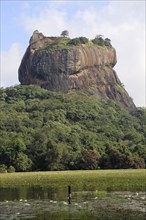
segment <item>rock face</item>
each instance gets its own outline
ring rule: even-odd
[[[99,98],[105,98],[112,99],[119,102],[123,105],[130,110],[134,110],[135,106],[132,100],[126,92],[117,76],[116,72],[113,69],[117,61],[116,56],[116,50],[112,47],[98,47],[95,45],[82,44],[78,46],[62,47],[50,47],[50,45],[54,45],[54,43],[59,39],[55,37],[44,37],[42,33],[35,31],[32,36],[29,43],[30,43],[25,53],[19,68],[19,80],[23,85],[34,84],[40,85],[40,86],[49,90],[60,92],[81,91],[86,93],[90,95],[95,95]]]

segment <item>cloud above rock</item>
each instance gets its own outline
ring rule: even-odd
[[[27,34],[31,35],[34,30],[38,30],[47,36],[59,36],[63,30],[68,30],[71,38],[78,36],[85,36],[89,38],[94,38],[97,34],[101,34],[105,37],[110,38],[113,45],[116,49],[117,52],[118,62],[115,68],[119,77],[130,95],[134,100],[137,106],[145,106],[145,48],[145,1],[140,1],[70,1],[35,1],[31,2],[29,1],[23,2],[22,10],[19,14],[21,27],[25,30]],[[18,65],[23,55],[15,49],[16,59],[11,61],[13,67],[11,72],[16,71],[11,74],[16,78]],[[12,49],[14,50],[14,44],[7,52],[6,60],[10,57],[7,53],[11,53]],[[8,74],[8,70],[6,66],[3,70],[4,74]]]

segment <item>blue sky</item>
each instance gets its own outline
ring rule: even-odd
[[[146,27],[145,20],[145,4],[146,4],[145,0],[112,0],[106,1],[102,0],[90,1],[74,1],[58,1],[53,0],[51,1],[35,1],[31,0],[27,1],[23,0],[0,0],[1,6],[1,56],[1,86],[4,87],[13,86],[19,84],[18,79],[18,68],[25,51],[29,43],[29,40],[34,30],[38,30],[47,36],[59,36],[62,31],[66,29],[69,31],[71,38],[78,36],[85,36],[91,39],[100,34],[111,39],[112,45],[116,48],[118,61],[114,68],[125,87],[137,106],[145,106],[145,51],[146,53],[145,40]]]
[[[23,45],[27,46],[28,38],[29,38],[31,33],[27,32],[23,26],[23,22],[25,18],[25,15],[33,18],[37,16],[41,11],[43,12],[47,8],[51,10],[52,8],[57,10],[61,12],[65,16],[68,21],[72,19],[72,15],[76,13],[79,10],[86,10],[86,8],[102,8],[109,3],[107,2],[109,1],[85,1],[80,1],[76,0],[70,1],[42,1],[36,0],[38,1],[31,0],[27,1],[21,0],[1,0],[1,49],[4,50],[8,49],[14,41],[20,42]],[[48,27],[48,34],[60,34],[60,32],[56,31],[49,31],[49,24]],[[7,33],[12,33],[11,36]],[[37,30],[37,25],[36,28]],[[58,29],[57,27],[56,30]]]

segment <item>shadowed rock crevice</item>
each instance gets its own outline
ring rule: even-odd
[[[114,69],[113,68],[117,61],[115,48],[111,47],[99,47],[95,45],[82,44],[78,46],[58,47],[60,46],[55,44],[56,47],[53,48],[54,42],[61,38],[51,37],[45,37],[42,33],[34,32],[30,40],[30,44],[27,49],[25,53],[19,68],[19,80],[23,85],[36,84],[40,86],[49,90],[60,92],[81,91],[86,93],[90,95],[95,95],[99,98],[103,98],[112,99],[119,102],[123,105],[130,110],[134,110],[135,106],[132,100],[127,93],[123,87]]]

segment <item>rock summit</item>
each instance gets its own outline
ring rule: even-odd
[[[135,106],[132,100],[124,88],[117,75],[113,68],[117,62],[116,53],[115,49],[111,46],[100,46],[93,43],[92,41],[88,40],[85,42],[78,43],[76,40],[80,38],[71,39],[64,37],[46,37],[41,33],[35,31],[30,39],[28,47],[21,62],[19,69],[19,82],[23,85],[35,84],[52,91],[67,93],[72,91],[79,92],[77,91],[83,92],[90,95],[94,95],[100,98],[112,99],[119,102],[123,105],[130,110],[134,110]]]

